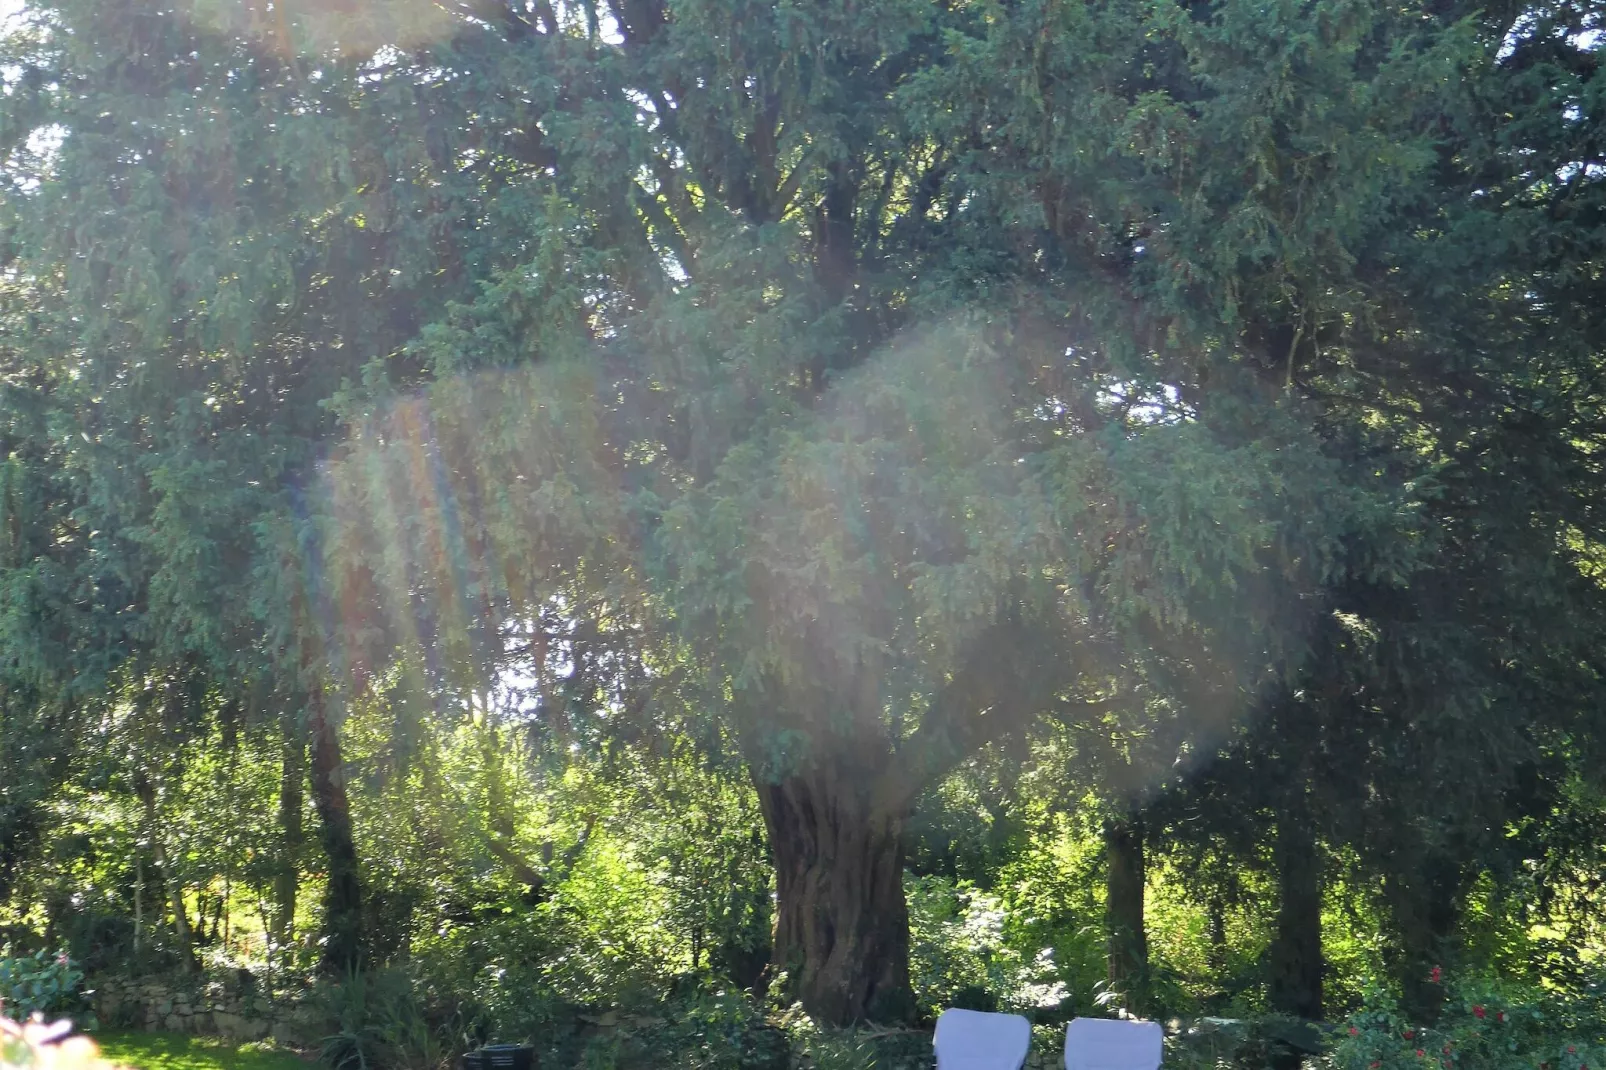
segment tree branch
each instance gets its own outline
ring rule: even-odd
[[[907,809],[917,797],[985,743],[1022,728],[1052,705],[1055,697],[1080,674],[1074,656],[1057,631],[1047,626],[1032,627],[1016,619],[1001,621],[986,632],[960,670],[938,692],[920,726],[898,747],[895,764],[876,787],[876,806],[896,811]],[[1104,704],[1089,703],[1089,712]]]

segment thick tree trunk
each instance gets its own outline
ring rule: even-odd
[[[282,759],[279,810],[280,845],[274,882],[274,906],[272,942],[277,948],[287,948],[294,937],[294,919],[297,906],[301,861],[304,842],[303,816],[306,769],[306,749],[305,738],[294,714],[287,711],[281,714]]]
[[[914,1011],[909,981],[908,917],[903,885],[905,815],[878,812],[866,801],[870,785],[848,783],[821,772],[757,785],[775,862],[777,903],[771,969],[786,972],[789,989],[809,1014],[825,1024],[847,1025],[863,1021],[902,1021]]]
[[[323,918],[323,947],[319,969],[335,976],[356,969],[362,958],[364,926],[360,875],[338,732],[328,715],[325,697],[315,693],[308,708],[307,726],[311,758],[310,768],[313,799],[320,826],[320,837],[329,866]]]
[[[1406,872],[1386,875],[1383,885],[1397,942],[1391,964],[1402,994],[1403,1009],[1414,1018],[1424,1021],[1436,1020],[1446,995],[1442,984],[1432,980],[1433,966],[1450,967],[1455,957],[1455,935],[1461,920],[1464,878],[1458,862],[1432,858],[1430,852],[1418,848],[1406,854],[1415,864]]]
[[[1106,861],[1107,982],[1111,991],[1120,994],[1129,1009],[1140,1011],[1144,1000],[1148,963],[1145,917],[1146,869],[1144,831],[1140,819],[1129,814],[1107,819],[1103,830]]]
[[[1268,952],[1269,1000],[1274,1011],[1309,1019],[1321,1019],[1323,1006],[1323,955],[1321,931],[1322,870],[1316,842],[1306,804],[1301,797],[1288,807],[1278,823],[1275,856],[1280,897],[1276,934]]]

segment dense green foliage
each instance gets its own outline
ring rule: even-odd
[[[36,1015],[58,1017],[65,1011],[76,1009],[75,1001],[83,976],[66,955],[39,951],[32,955],[15,958],[0,958],[0,1015],[22,1022]]]
[[[1585,1070],[1606,1055],[1600,988],[1597,984],[1573,993],[1512,999],[1510,993],[1486,986],[1452,994],[1441,1019],[1429,1028],[1403,1015],[1389,997],[1375,992],[1342,1032],[1334,1053],[1334,1064],[1342,1070],[1388,1067],[1430,1067],[1435,1061],[1445,1070],[1462,1067],[1556,1068],[1560,1070]]]
[[[1606,859],[1606,477],[1606,13],[1597,2],[1464,4],[1455,0],[832,0],[803,6],[719,0],[37,1],[9,24],[0,62],[0,924],[19,950],[67,942],[90,971],[256,968],[286,992],[314,982],[334,1021],[329,1061],[427,1065],[477,1036],[540,1036],[571,1055],[621,1044],[666,998],[685,1010],[661,1043],[762,1062],[763,1014],[798,1003],[822,1025],[912,1021],[950,1003],[1029,1009],[1046,1022],[1116,1002],[1146,1013],[1333,1015],[1381,983],[1414,1022],[1444,1010],[1438,967],[1519,986],[1578,988],[1598,972]]]

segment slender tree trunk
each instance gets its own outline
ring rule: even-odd
[[[0,833],[0,904],[9,903],[26,842],[29,837],[27,831],[19,826],[14,819],[9,821]]]
[[[1321,862],[1306,800],[1301,789],[1279,820],[1274,851],[1280,897],[1276,934],[1268,952],[1269,1000],[1274,1011],[1309,1019],[1321,1019],[1323,1006],[1323,954],[1321,932],[1322,879]]]
[[[189,972],[194,966],[193,941],[186,909],[183,899],[182,882],[174,875],[170,874],[170,869],[160,835],[152,827],[152,843],[154,860],[158,873],[158,877],[168,897],[173,915],[175,936],[177,940],[182,970]]]
[[[1107,979],[1110,990],[1121,995],[1130,1009],[1141,1010],[1144,1001],[1148,966],[1145,912],[1146,867],[1144,831],[1140,817],[1124,814],[1106,820],[1103,831],[1106,860]]]
[[[909,981],[908,916],[902,880],[904,864],[904,814],[876,813],[866,801],[869,785],[846,783],[827,771],[819,770],[773,783],[756,783],[775,862],[777,904],[771,968],[787,974],[789,988],[811,1015],[826,1024],[845,1025],[867,1020],[902,1021],[914,1011]]]
[[[294,919],[297,906],[301,861],[304,842],[303,816],[306,772],[306,749],[305,738],[292,711],[283,711],[280,716],[282,755],[278,818],[280,831],[280,851],[273,883],[274,901],[271,935],[273,944],[280,949],[287,949],[294,937]]]
[[[1219,973],[1227,967],[1228,945],[1226,931],[1226,906],[1223,895],[1218,891],[1212,891],[1207,904],[1209,949],[1207,960],[1211,969]]]
[[[328,714],[325,696],[316,692],[309,703],[307,726],[311,757],[310,768],[313,799],[320,826],[320,836],[328,864],[328,875],[322,928],[324,938],[320,969],[327,974],[339,975],[354,969],[361,963],[364,931],[360,875],[338,731]]]
[[[143,898],[145,878],[143,860],[143,850],[136,844],[135,853],[136,870],[134,888],[133,949],[133,957],[137,961],[140,955],[143,926]]]
[[[144,774],[140,773],[135,778],[135,791],[144,806],[147,834],[151,847],[156,878],[161,893],[157,901],[166,898],[173,913],[174,932],[178,947],[181,969],[187,973],[194,967],[193,946],[187,913],[182,894],[182,885],[176,875],[171,872],[160,831],[157,794],[154,786]]]

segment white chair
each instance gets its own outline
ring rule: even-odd
[[[1163,1056],[1163,1029],[1158,1023],[1123,1020],[1076,1018],[1069,1023],[1066,1030],[1065,1053],[1065,1070],[1158,1070]]]
[[[934,1039],[937,1070],[1022,1070],[1029,1050],[1031,1037],[1030,1025],[1025,1017],[960,1009],[947,1009],[938,1017]]]

